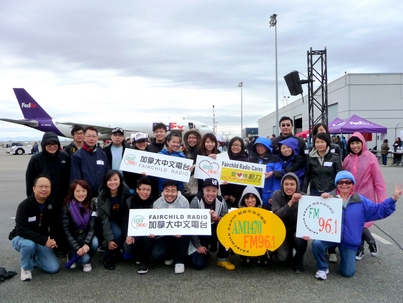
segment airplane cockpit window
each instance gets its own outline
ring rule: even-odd
[[[194,124],[195,123],[190,122],[188,123],[189,129],[193,129],[195,127]]]

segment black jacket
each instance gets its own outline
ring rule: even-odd
[[[58,219],[58,215],[52,199],[48,198],[45,202],[44,210],[41,217],[40,209],[38,203],[33,195],[31,195],[19,204],[16,214],[16,219],[15,217],[17,235],[21,237],[32,241],[40,245],[46,246],[45,245],[49,237],[55,239],[57,231],[56,231]]]
[[[121,221],[120,225],[122,229],[122,235],[127,236],[128,228],[128,224],[130,209],[152,209],[155,199],[151,196],[146,200],[142,200],[138,195],[136,192],[134,195],[126,199],[125,203],[122,204],[121,209]]]
[[[94,207],[90,211],[91,215],[85,230],[80,230],[76,225],[71,214],[70,208],[69,204],[63,208],[62,213],[62,224],[65,237],[70,247],[75,251],[77,251],[86,243],[89,247],[94,235],[96,215]]]
[[[309,183],[311,188],[320,192],[330,192],[336,187],[334,183],[335,177],[338,172],[342,170],[341,161],[339,155],[331,153],[329,147],[327,152],[323,158],[323,163],[320,162],[315,149],[311,151],[309,155],[304,179],[304,183],[302,188],[302,192],[306,193]]]
[[[32,156],[28,164],[26,172],[26,194],[28,198],[33,192],[33,188],[34,180],[40,175],[45,175],[49,177],[51,181],[51,193],[50,197],[56,202],[58,208],[61,209],[63,201],[68,192],[70,175],[70,156],[64,151],[60,151],[60,143],[56,134],[52,132],[46,132],[43,136],[41,143],[42,148],[41,152]],[[46,153],[45,144],[54,141],[58,143],[58,149],[54,155],[52,155],[47,152]]]

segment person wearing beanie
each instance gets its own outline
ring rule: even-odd
[[[320,196],[322,193],[331,191],[335,188],[334,181],[335,176],[342,168],[340,157],[337,154],[331,153],[330,148],[331,139],[327,133],[319,133],[314,136],[313,141],[314,147],[309,154],[303,183],[302,192],[307,193],[308,187],[309,186],[311,196]]]
[[[317,271],[315,277],[320,280],[326,280],[329,273],[328,264],[326,260],[326,250],[332,248],[338,247],[340,252],[341,260],[339,269],[341,274],[346,277],[350,277],[354,275],[356,262],[356,253],[361,243],[362,230],[364,226],[365,222],[382,219],[391,215],[396,209],[396,202],[402,194],[402,185],[395,185],[393,195],[382,202],[378,204],[353,190],[356,184],[356,180],[351,172],[344,170],[337,174],[334,181],[337,187],[330,193],[324,193],[320,196],[325,199],[333,197],[341,198],[343,202],[342,209],[341,238],[339,243],[317,240],[313,240],[312,245],[312,249],[316,262]],[[310,237],[302,237],[306,240],[310,240]]]
[[[348,154],[343,163],[343,169],[350,171],[355,178],[354,189],[358,194],[362,194],[372,201],[379,203],[387,198],[386,184],[376,156],[369,151],[365,140],[361,133],[356,132],[347,140],[347,146]],[[376,242],[369,229],[372,226],[373,222],[367,222],[364,226],[361,245],[357,251],[356,259],[361,260],[364,256],[364,243],[365,241],[368,245],[371,255],[375,257],[378,253],[378,248]]]
[[[189,259],[194,268],[199,269],[205,268],[209,254],[209,252],[215,252],[217,249],[217,242],[219,242],[217,257],[217,266],[222,267],[228,270],[234,270],[235,266],[228,260],[229,256],[229,253],[223,245],[218,241],[217,232],[217,225],[221,218],[228,212],[227,205],[221,196],[218,196],[219,186],[218,180],[211,178],[206,178],[203,183],[203,191],[201,196],[194,197],[190,204],[190,208],[199,209],[210,209],[211,221],[211,236],[191,236],[189,248]]]

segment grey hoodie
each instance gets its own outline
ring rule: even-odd
[[[244,197],[249,194],[254,194],[257,198],[257,205],[254,207],[258,207],[261,208],[263,204],[262,201],[262,200],[256,188],[252,186],[247,186],[244,190],[240,199],[238,206],[239,208],[246,207],[247,207],[244,200],[245,200]]]

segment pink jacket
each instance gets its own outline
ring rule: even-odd
[[[379,203],[383,201],[387,198],[387,194],[386,185],[376,157],[369,151],[365,140],[361,133],[355,132],[352,136],[358,137],[362,141],[363,145],[362,151],[360,155],[354,154],[350,152],[344,160],[343,163],[343,169],[350,171],[353,175],[355,179],[354,191],[363,195],[375,203]],[[367,222],[364,227],[368,227],[372,226],[372,222]],[[347,148],[349,150],[350,139],[348,139]]]

